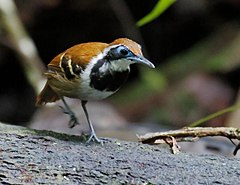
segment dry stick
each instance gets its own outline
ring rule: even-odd
[[[225,134],[225,132],[227,128],[225,127],[219,127],[224,131],[219,134],[219,128],[214,128],[210,127],[211,128],[211,132],[209,132],[209,127],[206,128],[199,127],[197,128],[185,128],[180,130],[165,132],[150,134],[150,136],[147,134],[145,138],[146,139],[142,139],[143,136],[139,136],[139,140],[144,143],[159,144],[163,143],[167,143],[171,148],[173,153],[175,153],[173,146],[173,143],[169,142],[168,139],[176,136],[175,140],[169,140],[172,141],[181,141],[189,141],[187,142],[195,141],[199,138],[201,137],[214,136],[223,136],[228,137],[233,144],[237,145],[231,140],[235,138],[228,135],[230,134]],[[190,124],[189,123],[189,127],[195,127],[200,125],[205,122],[222,115],[226,113],[232,112],[240,108],[240,104],[236,104],[219,111],[209,115],[205,117]],[[233,153],[236,156],[237,152],[240,148],[240,142],[236,147]],[[236,139],[240,140],[238,135]],[[156,139],[156,137],[154,136],[161,137]],[[181,131],[182,132],[180,134],[179,131]],[[183,130],[184,133],[182,133]],[[235,128],[230,128],[233,129]],[[207,133],[206,131],[207,128]]]
[[[166,138],[164,140],[165,144],[166,143],[171,147],[173,154],[177,154],[180,153],[180,147],[177,143],[176,139],[175,138],[171,136],[172,137]]]
[[[193,141],[194,138],[198,138],[212,136],[222,136],[226,137],[231,140],[234,139],[238,139],[240,142],[240,129],[231,127],[185,127],[185,128],[177,130],[173,130],[164,132],[148,133],[144,135],[138,136],[139,141],[143,143],[154,144],[155,144],[157,140],[164,140],[167,138],[173,137],[178,141]],[[234,152],[234,156],[240,148],[240,144],[238,144],[235,149]]]

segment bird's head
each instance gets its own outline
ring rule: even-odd
[[[109,45],[105,50],[106,54],[106,58],[109,62],[111,66],[114,70],[119,71],[125,70],[130,67],[128,66],[131,64],[137,63],[142,64],[144,64],[152,68],[155,68],[155,66],[148,60],[144,57],[141,50],[141,46],[137,43],[129,39],[125,38],[120,38],[115,40],[111,43]]]

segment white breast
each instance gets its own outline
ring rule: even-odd
[[[91,87],[90,87],[89,83],[90,82],[85,80],[84,82],[80,84],[78,95],[80,96],[78,98],[82,100],[99,100],[104,99],[115,93],[116,92],[106,91],[100,91],[95,89]]]
[[[92,59],[92,61],[87,65],[85,70],[80,74],[81,83],[79,84],[79,88],[77,93],[79,97],[78,98],[82,100],[99,100],[104,99],[115,93],[116,92],[106,91],[100,91],[91,87],[90,84],[90,74],[93,67],[99,59],[100,58],[102,58],[104,54],[99,54],[99,55]]]

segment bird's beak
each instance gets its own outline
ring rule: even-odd
[[[136,62],[136,63],[140,63],[146,65],[151,68],[155,68],[154,64],[152,63],[147,59],[142,56],[137,55],[139,56],[129,57],[128,58],[128,59]]]

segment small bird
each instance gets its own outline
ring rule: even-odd
[[[110,43],[110,44],[98,42],[89,42],[76,45],[66,50],[55,57],[48,65],[48,71],[44,74],[47,79],[45,86],[36,99],[36,105],[38,106],[61,99],[64,105],[63,111],[70,116],[69,127],[72,128],[79,123],[77,118],[74,113],[70,108],[64,98],[65,97],[80,99],[91,133],[87,142],[94,140],[101,143],[103,142],[96,135],[87,110],[86,105],[89,100],[100,100],[108,97],[113,94],[123,85],[127,78],[130,71],[130,65],[136,63],[144,64],[152,68],[156,67],[148,60],[144,58],[139,44],[127,38],[119,38]]]

